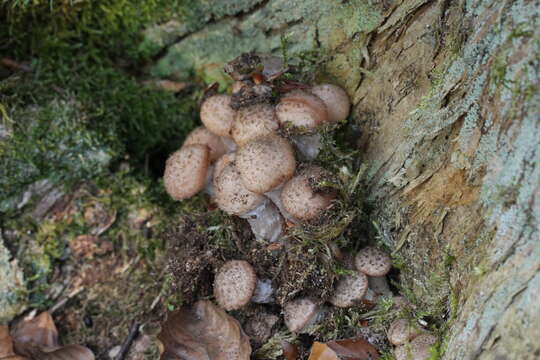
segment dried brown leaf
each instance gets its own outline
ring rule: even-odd
[[[249,360],[251,352],[251,348],[248,337],[244,333],[237,320],[228,315],[225,311],[206,300],[200,300],[190,307],[184,307],[171,313],[168,318],[163,324],[161,333],[157,337],[163,344],[164,350],[160,359],[197,360]]]
[[[374,360],[379,359],[379,355],[375,347],[365,340],[361,338],[354,338],[352,339],[348,339],[332,341],[325,343],[321,343],[315,342],[312,347],[309,360]]]
[[[299,351],[298,346],[287,341],[282,341],[281,343],[283,350],[283,355],[285,359],[286,360],[298,360],[300,355]]]

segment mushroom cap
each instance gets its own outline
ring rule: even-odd
[[[240,173],[242,181],[247,189],[256,193],[262,194],[275,188],[291,178],[294,174],[296,166],[296,162],[292,145],[285,139],[272,133],[271,135],[260,137],[248,143],[237,151],[236,160],[236,164],[237,168]]]
[[[259,194],[247,190],[242,181],[234,162],[231,162],[221,170],[220,174],[216,177],[214,182],[215,186],[215,200],[221,210],[233,215],[241,215],[256,208],[258,206],[265,200],[265,197]]]
[[[415,337],[419,335],[419,330],[406,319],[395,319],[391,324],[389,328],[387,333],[389,342],[395,345],[402,345],[410,341]]]
[[[298,332],[313,323],[316,319],[320,309],[314,301],[308,298],[299,298],[285,304],[283,309],[284,313],[284,319],[286,327],[292,332]]]
[[[415,338],[410,344],[400,345],[395,348],[394,353],[396,360],[427,360],[431,358],[430,347],[437,342],[437,338],[435,336],[428,334],[424,334]]]
[[[209,164],[209,156],[210,152],[208,146],[199,144],[195,144],[184,146],[172,154],[166,162],[166,166],[164,176],[164,184],[167,192],[174,200],[180,200],[188,198],[194,195],[204,188],[207,176]]]
[[[230,130],[234,120],[235,112],[230,106],[231,100],[231,96],[222,94],[220,95],[214,95],[206,99],[201,106],[200,115],[201,120],[207,129],[218,136],[230,137]]]
[[[389,256],[383,251],[377,248],[369,246],[360,250],[357,254],[355,258],[355,265],[358,271],[362,272],[370,276],[384,276],[390,271],[391,267],[391,260]]]
[[[353,306],[364,297],[368,289],[368,279],[365,274],[356,272],[353,274],[344,276],[339,279],[333,295],[330,301],[334,306],[341,307],[348,307]]]
[[[220,137],[211,132],[203,126],[201,126],[194,129],[186,138],[183,145],[184,146],[195,144],[199,144],[208,146],[210,151],[209,156],[210,162],[214,162],[227,152],[224,144]]]
[[[315,218],[321,214],[323,210],[327,209],[335,197],[335,192],[326,193],[314,191],[313,187],[326,176],[332,175],[328,171],[318,166],[312,165],[302,170],[299,175],[294,177],[286,183],[281,194],[281,201],[286,211],[294,217],[300,220],[310,220]]]
[[[328,113],[328,120],[331,122],[338,122],[346,119],[349,114],[351,104],[349,97],[345,91],[345,90],[338,86],[331,84],[320,84],[311,88],[311,93],[317,96],[325,103]]]
[[[214,184],[215,184],[217,178],[225,167],[232,162],[235,161],[236,153],[233,152],[225,154],[218,159],[214,165],[213,180]]]
[[[278,130],[279,126],[273,106],[269,104],[262,103],[241,108],[237,111],[234,122],[232,126],[231,133],[234,140],[240,147],[255,139],[258,137],[268,135]]]
[[[296,127],[314,128],[328,121],[328,112],[325,103],[317,96],[301,90],[295,90],[284,95],[276,107],[276,115],[281,125],[285,125],[289,124]]]
[[[256,273],[253,268],[248,262],[241,260],[232,260],[225,263],[219,270],[214,279],[214,293],[216,300],[221,307],[227,311],[239,309],[250,301],[256,287],[257,281]]]

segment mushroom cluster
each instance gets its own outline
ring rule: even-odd
[[[426,360],[431,358],[430,348],[437,343],[437,338],[417,326],[406,319],[397,319],[391,323],[387,333],[388,339],[391,344],[395,346],[394,353],[396,360]]]
[[[392,296],[386,280],[386,274],[390,271],[391,265],[390,257],[383,251],[374,247],[369,246],[359,250],[354,259],[356,271],[339,279],[333,295],[328,301],[334,306],[343,308],[358,305],[362,302],[375,302],[379,296]],[[254,269],[248,262],[241,260],[229,260],[218,271],[214,279],[214,293],[217,303],[226,310],[238,310],[251,302],[262,303],[274,302],[273,295],[275,291],[270,280],[266,279],[258,279]],[[283,304],[284,323],[290,331],[299,333],[308,332],[311,326],[316,324],[323,319],[326,312],[322,300],[309,297],[298,297],[293,300]]]
[[[309,161],[315,159],[321,147],[320,131],[346,119],[349,113],[350,101],[345,91],[336,85],[326,84],[311,86],[304,85],[299,89],[278,90],[277,79],[285,70],[280,59],[252,54],[245,54],[225,65],[225,70],[235,81],[232,95],[220,94],[208,95],[201,105],[200,116],[203,126],[198,127],[189,134],[182,147],[171,155],[167,161],[164,176],[165,189],[173,199],[178,200],[189,198],[204,189],[212,196],[219,208],[227,213],[247,219],[257,240],[276,241],[283,233],[284,219],[296,223],[316,218],[329,207],[336,194],[316,186],[319,181],[332,174],[322,168],[308,164],[301,164],[298,160]]]

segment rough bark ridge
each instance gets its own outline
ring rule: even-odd
[[[218,74],[224,62],[244,51],[279,52],[281,35],[286,35],[291,55],[315,49],[325,60],[322,76],[344,85],[354,100],[355,108],[352,118],[360,130],[359,145],[370,168],[369,195],[376,208],[375,215],[383,231],[383,240],[394,249],[394,255],[402,261],[402,281],[427,309],[450,309],[443,316],[451,324],[445,335],[445,359],[532,359],[540,356],[540,303],[538,299],[540,292],[540,119],[539,71],[540,65],[540,1],[436,1],[420,0],[384,1],[372,6],[367,0],[346,2],[273,0],[260,2],[237,2],[238,16],[214,17],[206,26],[195,32],[179,31],[173,23],[149,30],[147,40],[165,46],[153,71],[156,75],[181,78],[194,72],[206,80],[221,80]]]

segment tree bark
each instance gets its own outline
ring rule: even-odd
[[[370,167],[368,197],[375,207],[374,218],[380,225],[383,241],[394,250],[394,256],[402,262],[401,281],[432,315],[441,312],[448,325],[444,337],[445,359],[531,359],[540,357],[540,234],[540,97],[539,93],[540,49],[540,1],[441,0],[367,1],[238,1],[234,1],[238,15],[217,17],[196,32],[178,31],[171,37],[171,24],[147,30],[147,41],[154,41],[164,48],[152,71],[159,76],[182,78],[190,76],[192,71],[208,81],[223,80],[218,74],[223,63],[246,51],[278,52],[284,37],[291,55],[314,50],[323,58],[324,75],[345,87],[353,100],[354,110],[350,120],[359,125],[358,145],[366,162]]]

